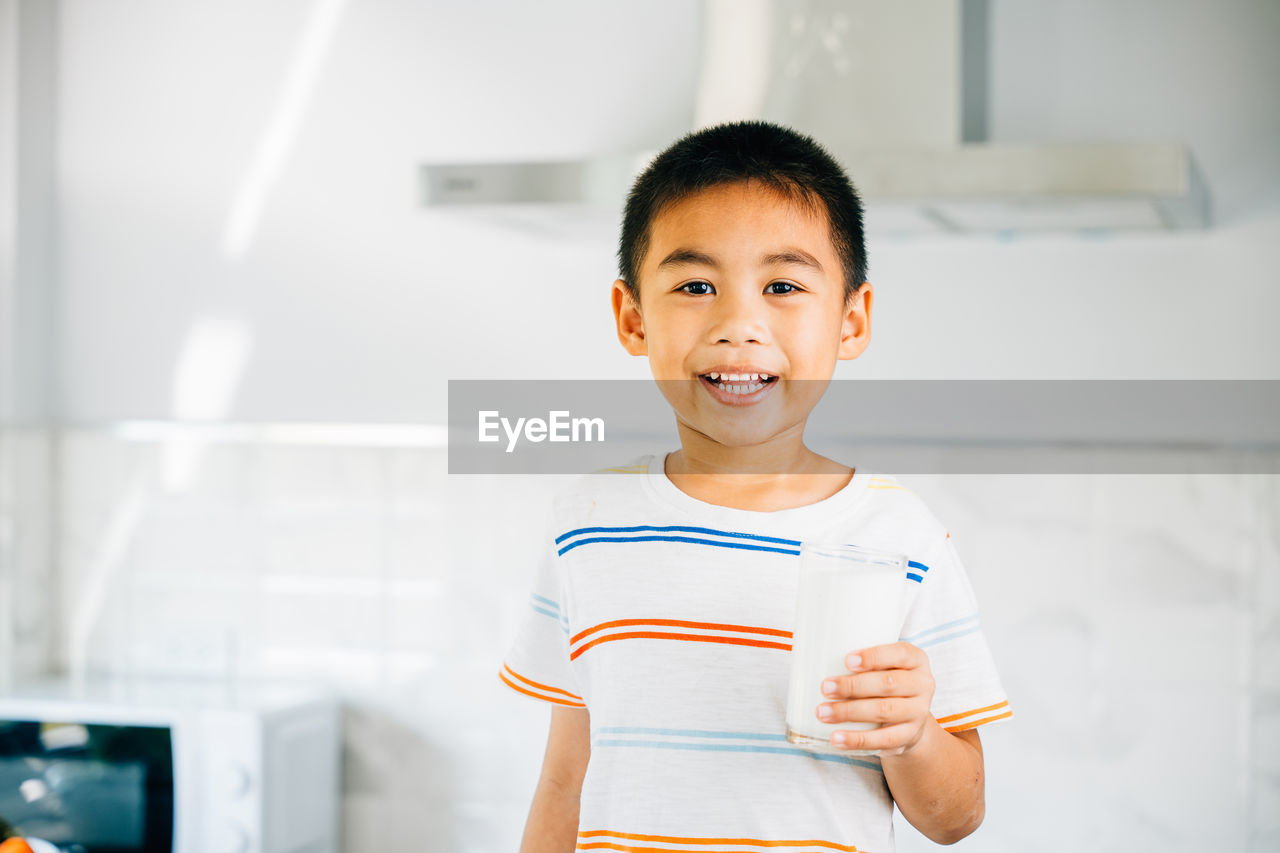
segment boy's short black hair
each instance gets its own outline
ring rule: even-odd
[[[844,269],[846,303],[858,291],[867,274],[862,203],[854,187],[839,163],[815,140],[792,129],[764,121],[748,120],[720,124],[686,134],[658,155],[636,179],[626,200],[618,253],[620,277],[626,284],[634,302],[639,305],[639,270],[649,244],[651,224],[664,208],[694,193],[723,184],[756,180],[817,212],[826,212],[832,243]]]

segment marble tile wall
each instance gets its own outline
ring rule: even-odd
[[[494,674],[524,610],[544,502],[560,483],[554,478],[448,477],[442,450],[231,443],[210,445],[184,486],[174,486],[164,446],[69,430],[61,436],[57,658],[103,672],[306,681],[333,685],[346,699],[343,796],[346,853],[401,849],[493,851],[516,849],[545,746],[548,707],[507,690]],[[955,848],[991,850],[1273,850],[1280,846],[1280,477],[1235,475],[965,476],[903,476],[948,526],[969,572],[1016,717],[983,730],[988,792],[987,822]],[[898,849],[910,853],[936,847],[900,821]]]
[[[1015,708],[1015,719],[984,732],[988,793],[988,817],[981,831],[954,847],[978,850],[1064,849],[1084,841],[1102,849],[1277,850],[1276,762],[1280,746],[1267,732],[1277,730],[1272,687],[1277,668],[1275,587],[1280,576],[1280,478],[1273,476],[1100,475],[1048,477],[1009,476],[909,478],[941,518],[946,518],[975,585],[986,630]],[[937,847],[904,828],[900,849],[908,853]]]
[[[53,633],[49,621],[55,602],[51,579],[54,560],[54,439],[50,430],[38,427],[6,427],[0,427],[0,692],[12,680],[44,671],[49,666]]]

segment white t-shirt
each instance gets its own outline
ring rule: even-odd
[[[499,674],[503,681],[524,695],[590,711],[591,753],[581,795],[578,848],[607,850],[858,851],[893,851],[892,797],[877,757],[813,752],[786,742],[784,729],[800,542],[847,543],[909,556],[906,609],[899,636],[927,652],[936,687],[930,713],[952,733],[1010,717],[1012,713],[982,632],[976,600],[950,537],[919,497],[892,478],[858,470],[846,487],[818,503],[770,513],[710,505],[679,490],[664,474],[664,454],[582,478],[555,501],[526,616]]]

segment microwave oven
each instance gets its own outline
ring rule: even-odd
[[[0,698],[0,816],[18,835],[43,839],[66,853],[337,853],[339,845],[341,709],[336,697],[285,688],[175,682],[151,683],[132,680],[77,687],[59,681],[28,685]]]

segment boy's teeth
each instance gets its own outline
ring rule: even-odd
[[[733,393],[738,393],[742,394],[753,393],[761,388],[772,378],[770,374],[758,373],[747,373],[735,374],[712,372],[706,374],[708,379],[720,385],[721,389]]]
[[[751,394],[765,387],[765,382],[746,382],[744,374],[744,379],[736,382],[733,381],[731,376],[725,378],[724,383],[717,383],[719,388],[723,391],[732,394],[740,394],[742,395]]]
[[[771,374],[763,373],[708,373],[706,377],[726,391],[738,394],[747,394],[756,392],[772,379]]]

